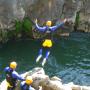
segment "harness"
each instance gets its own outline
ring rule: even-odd
[[[48,26],[44,33],[46,33],[45,39],[46,38],[47,39],[51,39],[52,41],[53,37],[53,31],[51,31],[51,30]]]
[[[12,70],[7,70],[6,73],[6,79],[8,87],[15,87],[16,85],[16,83],[17,79],[12,77],[12,74],[13,70],[11,69]]]

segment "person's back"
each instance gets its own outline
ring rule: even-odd
[[[64,19],[64,21],[57,25],[53,26],[52,25],[52,21],[48,21],[46,22],[46,26],[44,26],[42,27],[37,24],[37,18],[35,21],[35,25],[38,30],[38,31],[43,32],[50,33],[55,31],[60,27],[64,25],[64,24],[67,20],[68,19]]]
[[[27,76],[26,81],[22,81],[20,85],[21,89],[22,90],[36,90],[32,87],[31,86],[31,85],[33,81],[31,76]]]
[[[22,83],[21,81],[21,90],[36,90],[34,88],[27,84],[26,83],[24,80]]]
[[[40,48],[39,53],[36,59],[36,63],[37,62],[42,58],[42,53],[43,49],[46,49],[46,53],[44,59],[43,57],[42,66],[44,66],[46,62],[46,61],[48,58],[50,54],[50,49],[52,48],[53,44],[53,33],[60,27],[64,25],[64,24],[67,20],[68,19],[64,19],[64,21],[57,25],[53,26],[52,25],[52,21],[47,21],[45,26],[42,27],[38,25],[37,20],[36,18],[35,23],[36,29],[41,32],[42,32],[46,33],[45,38],[42,44],[42,48]]]

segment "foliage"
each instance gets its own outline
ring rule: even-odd
[[[75,24],[75,28],[76,30],[79,24],[80,16],[80,11],[77,11],[76,15]]]
[[[21,32],[22,28],[22,22],[21,22],[17,20],[15,22],[15,29],[16,33],[17,33]]]
[[[30,19],[28,18],[24,18],[23,23],[23,28],[25,32],[30,32],[32,29],[32,25],[33,25]]]
[[[31,20],[27,17],[22,20],[23,21],[15,20],[15,21],[14,25],[11,30],[0,30],[0,41],[7,41],[9,39],[15,39],[20,38],[25,36],[28,37],[29,35],[29,37],[33,35],[31,35],[32,33],[32,26],[33,24]]]

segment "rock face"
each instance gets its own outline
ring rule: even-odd
[[[0,0],[0,41],[7,36],[5,36],[8,31],[8,29],[13,29],[12,21],[14,21],[16,19],[20,20],[21,22],[25,16],[26,16],[30,17],[33,22],[36,18],[38,19],[40,24],[42,25],[42,24],[46,22],[44,21],[50,20],[55,21],[55,23],[59,22],[61,19],[68,18],[70,22],[68,23],[70,24],[66,25],[66,30],[68,30],[64,32],[71,32],[75,30],[78,31],[90,32],[90,4],[89,6],[90,0]],[[3,38],[2,37],[1,39],[1,34],[2,36]],[[4,32],[3,36],[2,34]]]
[[[32,76],[34,83],[33,81],[32,86],[37,90],[90,90],[90,86],[84,86],[74,85],[74,83],[72,82],[67,84],[63,84],[60,78],[59,78],[55,76],[50,78],[49,76],[45,74],[45,72],[43,68],[38,67],[36,68],[35,68],[31,71],[25,73],[21,75],[25,76],[24,77],[28,76]],[[7,86],[5,79],[1,84],[0,86],[0,90],[5,90],[7,89],[3,86]],[[18,82],[18,85],[15,90],[20,90],[20,82]],[[41,88],[43,89],[39,89],[39,86],[43,87]]]
[[[42,22],[49,19],[54,20],[52,19],[68,18],[72,18],[74,22],[76,18],[77,11],[81,11],[79,13],[79,26],[78,24],[77,29],[82,30],[86,30],[84,31],[89,32],[90,30],[90,4],[89,6],[90,0],[6,0],[8,1],[4,0],[1,0],[0,3],[0,22],[3,22],[7,24],[9,21],[14,19],[17,18],[21,20],[22,20],[25,15],[28,15],[33,21],[36,17],[37,18]]]
[[[81,6],[80,12],[80,16],[79,14],[80,19],[78,27],[79,30],[82,30],[86,32],[90,32],[90,4],[89,6],[90,0],[83,0],[83,2],[81,4],[82,8]]]

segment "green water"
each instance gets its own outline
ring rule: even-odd
[[[51,54],[44,68],[47,75],[48,73],[51,76],[55,75],[61,78],[64,83],[67,83],[72,81],[76,84],[85,85],[90,85],[90,34],[78,33],[73,33],[69,36],[71,37],[63,37],[57,40],[53,47],[51,51]],[[40,47],[40,41],[26,40],[17,40],[19,41],[14,42],[16,41],[11,42],[11,41],[7,43],[2,46],[0,46],[0,78],[1,80],[5,77],[3,73],[3,69],[7,66],[12,59],[16,60],[18,64],[17,71],[20,73],[22,73],[31,69],[37,66],[41,66],[41,64],[37,64],[35,63],[35,59],[38,54],[38,51]]]

